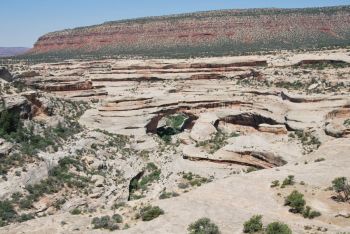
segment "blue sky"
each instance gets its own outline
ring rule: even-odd
[[[106,21],[139,17],[171,14],[189,12],[219,9],[248,8],[274,7],[287,8],[322,6],[350,5],[350,0],[239,0],[145,0],[1,0],[0,27],[0,46],[25,46],[30,47],[34,44],[38,37],[48,32],[59,30],[63,29],[102,23]]]

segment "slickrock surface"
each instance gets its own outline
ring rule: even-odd
[[[28,128],[33,124],[32,131],[40,133],[48,139],[53,135],[59,144],[55,151],[55,144],[40,149],[34,158],[25,156],[25,164],[13,163],[0,180],[0,198],[12,200],[17,214],[34,214],[30,220],[20,223],[16,218],[0,229],[0,233],[108,233],[108,229],[93,229],[92,218],[118,213],[124,218],[117,233],[185,233],[189,224],[202,217],[208,217],[219,226],[222,233],[242,233],[243,223],[256,214],[261,214],[265,225],[274,221],[284,222],[296,233],[349,233],[350,202],[335,202],[336,192],[328,189],[336,177],[350,177],[350,52],[345,49],[310,52],[284,52],[258,56],[197,58],[189,59],[141,59],[69,60],[55,63],[11,64],[11,72],[18,82],[26,87],[27,91],[17,91],[22,86],[12,87],[8,91],[2,90],[4,105],[0,111],[20,110],[22,118]],[[39,195],[30,206],[13,201],[15,192],[22,194],[21,199],[31,194],[28,185],[40,184],[46,178],[61,179],[57,175],[70,172],[73,182],[66,177],[62,185],[51,191]],[[289,207],[284,206],[284,200],[294,189],[303,192],[307,205],[323,214],[313,219],[289,212]],[[165,214],[147,222],[137,218],[140,209],[148,204],[161,207]],[[0,160],[22,149],[9,138],[0,140]],[[272,181],[282,181],[289,175],[295,175],[295,185],[271,188]],[[164,192],[178,195],[164,199]],[[76,160],[65,166],[68,159]],[[59,165],[60,171],[51,170]],[[7,81],[1,80],[4,88]]]

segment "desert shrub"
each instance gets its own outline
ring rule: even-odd
[[[101,217],[97,217],[93,218],[92,223],[94,229],[107,229],[111,231],[119,229],[119,228],[115,221],[108,216],[103,216]]]
[[[290,195],[286,197],[285,201],[285,205],[290,206],[291,208],[289,211],[293,213],[298,213],[302,214],[304,218],[307,218],[312,219],[321,215],[321,213],[317,211],[313,211],[310,206],[305,206],[306,203],[304,199],[304,195],[295,190]]]
[[[254,167],[248,167],[246,171],[246,173],[249,173],[257,171],[258,169]]]
[[[347,127],[350,127],[350,119],[348,119],[344,121],[343,125]]]
[[[348,201],[350,198],[350,186],[348,182],[347,178],[343,177],[337,177],[339,178],[335,178],[332,182],[332,187],[334,190],[334,191],[338,193],[338,198],[342,201]]]
[[[292,89],[297,90],[305,88],[305,83],[304,85],[301,81],[297,80],[299,81],[289,82],[282,81],[278,82],[275,83],[276,87],[288,89]]]
[[[12,204],[9,200],[3,200],[5,201],[0,201],[0,227],[3,226],[7,225],[10,222],[16,218],[17,214]]]
[[[325,161],[325,158],[318,158],[313,162],[320,162]]]
[[[273,181],[272,182],[270,187],[272,188],[277,187],[280,185],[279,180],[275,180]]]
[[[309,132],[303,131],[296,131],[295,133],[298,138],[301,142],[303,146],[305,152],[308,153],[312,152],[313,150],[318,149],[321,144],[320,140]]]
[[[3,137],[17,131],[21,124],[20,119],[20,115],[18,111],[11,111],[5,110],[0,113],[0,136]]]
[[[63,198],[56,200],[53,204],[53,208],[54,206],[57,210],[61,209],[62,205],[66,203],[66,199],[64,198]]]
[[[142,177],[137,187],[142,189],[146,189],[148,184],[150,184],[157,180],[159,180],[161,174],[161,170],[154,164],[153,163],[149,163],[147,166],[147,171],[150,173],[147,175]]]
[[[114,204],[113,204],[111,208],[114,209],[112,210],[119,209],[121,207],[127,206],[126,205],[126,203],[124,202],[119,202]]]
[[[321,213],[320,212],[311,210],[311,207],[310,206],[306,206],[303,212],[303,217],[306,218],[313,219],[313,218],[321,216]]]
[[[304,199],[304,195],[295,190],[290,194],[290,195],[285,198],[285,205],[289,206],[291,207],[290,212],[295,213],[302,213],[304,209],[305,203],[306,203]]]
[[[321,216],[321,213],[318,211],[311,211],[308,217],[309,219],[313,219],[313,218]]]
[[[164,211],[160,208],[157,206],[148,206],[143,208],[142,208],[140,212],[140,215],[143,221],[149,221],[154,219],[158,217],[163,214],[164,214]]]
[[[20,192],[16,192],[11,195],[12,201],[13,202],[18,202],[23,196]]]
[[[190,234],[220,234],[219,227],[208,218],[202,218],[189,225],[188,230]]]
[[[112,217],[113,220],[117,223],[122,223],[123,221],[123,217],[119,214],[114,214]]]
[[[25,222],[29,220],[33,219],[36,217],[32,214],[30,213],[28,214],[23,214],[18,217],[18,222]]]
[[[79,208],[75,208],[69,212],[73,215],[78,215],[82,213],[82,212]]]
[[[244,224],[243,232],[246,233],[254,233],[262,230],[263,228],[262,220],[262,216],[260,215],[255,215],[252,217],[247,221]]]
[[[185,189],[189,187],[190,186],[186,183],[179,183],[178,186],[178,188],[183,189]]]
[[[209,140],[201,142],[196,143],[196,147],[205,147],[211,155],[212,154],[213,154],[221,148],[225,146],[227,143],[227,139],[231,137],[235,137],[238,135],[234,134],[234,135],[232,134],[230,135],[224,132],[219,130],[220,131],[217,131],[215,135]]]
[[[167,199],[172,197],[176,197],[180,195],[179,194],[175,192],[169,192],[163,191],[159,197],[159,199]]]
[[[266,228],[266,234],[292,234],[292,232],[290,228],[286,224],[278,222],[272,222],[274,223],[270,223]]]
[[[31,196],[27,196],[29,197],[26,197],[20,200],[19,203],[19,207],[22,209],[29,209],[31,208],[34,201],[32,197]]]
[[[284,188],[286,186],[294,185],[295,183],[294,179],[294,175],[290,175],[286,178],[285,178],[283,182],[281,187]]]
[[[192,186],[198,186],[198,187],[205,183],[211,182],[213,180],[203,177],[199,176],[201,175],[194,174],[191,172],[187,172],[189,173],[184,173],[182,177],[184,179]]]

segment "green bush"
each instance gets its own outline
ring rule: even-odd
[[[272,222],[274,223],[270,223],[266,228],[266,234],[292,234],[292,232],[291,230],[286,224],[278,222]]]
[[[32,208],[32,205],[34,201],[32,197],[33,196],[27,196],[29,197],[24,198],[19,201],[19,207],[22,209],[28,209]]]
[[[332,187],[338,194],[338,198],[343,201],[348,201],[350,198],[350,186],[348,182],[347,178],[343,177],[337,177],[339,178],[335,178],[332,182]]]
[[[248,167],[246,171],[246,173],[249,173],[257,171],[258,169],[254,167]]]
[[[121,207],[127,206],[126,205],[126,203],[124,202],[120,202],[113,204],[111,208],[114,210],[119,209]]]
[[[123,217],[119,214],[114,214],[112,217],[113,220],[117,223],[122,223],[123,221]]]
[[[294,175],[290,175],[286,178],[285,178],[283,182],[281,187],[284,188],[286,186],[294,185],[295,183],[294,179]]]
[[[272,188],[277,187],[281,184],[280,183],[279,180],[275,180],[273,181],[272,182],[270,187]]]
[[[149,221],[154,219],[164,214],[164,211],[160,208],[157,206],[148,206],[143,208],[142,208],[140,212],[140,215],[143,221]]]
[[[107,229],[111,231],[119,229],[119,227],[114,220],[109,217],[111,216],[104,216],[100,217],[97,217],[93,218],[92,223],[94,229]]]
[[[304,199],[304,195],[295,190],[290,194],[290,195],[286,197],[285,201],[285,205],[289,206],[291,207],[290,211],[293,213],[302,213],[304,209],[304,207],[306,203]]]
[[[262,220],[262,216],[260,215],[254,215],[254,216],[249,219],[249,220],[244,223],[244,227],[243,232],[246,233],[254,233],[262,230],[263,228]]]
[[[167,199],[172,197],[176,197],[180,195],[179,194],[175,192],[169,192],[163,191],[159,197],[159,199]]]
[[[23,214],[18,217],[18,222],[25,222],[29,220],[33,219],[36,217],[32,214]]]
[[[213,180],[203,177],[199,176],[201,175],[194,174],[191,172],[187,172],[189,173],[184,173],[182,177],[183,177],[183,179],[187,180],[192,187],[196,186],[198,187],[205,183],[211,182]]]
[[[1,112],[0,117],[0,136],[3,137],[17,131],[21,124],[20,119],[20,115],[18,111],[11,111],[5,110]]]
[[[80,210],[81,209],[75,208],[69,212],[73,215],[79,215],[83,212]]]
[[[202,218],[189,225],[188,230],[190,234],[220,234],[219,227],[208,218]]]
[[[318,158],[313,162],[320,162],[325,161],[325,158]]]
[[[17,214],[12,204],[9,200],[3,200],[5,201],[0,201],[0,226],[4,226],[8,224],[10,222],[16,218]]]
[[[311,211],[308,217],[309,219],[313,219],[313,218],[321,216],[321,213],[318,211]]]
[[[350,119],[348,119],[344,121],[343,125],[347,127],[350,127]]]

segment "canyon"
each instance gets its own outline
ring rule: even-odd
[[[202,217],[208,217],[216,223],[222,233],[241,233],[244,222],[255,214],[260,214],[269,222],[277,220],[285,223],[296,233],[333,233],[349,231],[350,203],[336,202],[331,198],[335,192],[327,189],[335,177],[349,177],[350,98],[349,93],[350,56],[348,48],[308,52],[280,52],[276,54],[182,59],[139,59],[71,60],[48,63],[13,62],[7,65],[13,77],[1,82],[11,87],[2,90],[2,98],[8,111],[19,110],[26,127],[34,126],[33,131],[57,142],[58,149],[49,143],[34,156],[24,152],[24,165],[16,163],[9,167],[0,182],[0,199],[12,199],[17,214],[32,214],[31,219],[24,222],[13,221],[0,229],[0,233],[103,233],[109,230],[94,229],[91,217],[113,216],[116,212],[124,218],[118,226],[120,233],[185,233],[189,224]],[[87,178],[82,189],[66,182],[54,192],[45,192],[36,198],[29,207],[25,207],[13,200],[14,194],[19,194],[23,197],[30,196],[30,186],[38,186],[53,177],[52,168],[61,168],[67,157],[76,161],[67,168],[74,178]],[[323,215],[312,220],[289,212],[282,199],[295,189],[302,191],[308,204]],[[146,222],[138,219],[138,212],[146,204],[158,205],[165,213],[154,220]],[[13,157],[13,153],[22,152],[16,143],[5,137],[0,145],[2,160]],[[289,175],[295,176],[296,184],[283,188],[272,188],[271,183],[276,180],[281,181]],[[135,183],[145,183],[144,187],[134,187]]]
[[[34,47],[24,55],[0,59],[0,233],[12,234],[23,233],[37,234],[48,233],[149,233],[154,234],[175,233],[226,234],[237,233],[296,234],[350,233],[350,46],[350,6],[322,8],[226,10],[124,20],[49,33],[39,38]],[[271,227],[280,229],[271,232]]]

